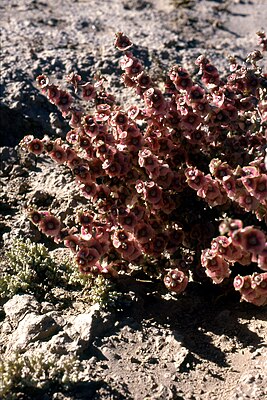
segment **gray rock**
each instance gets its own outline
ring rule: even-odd
[[[65,332],[62,331],[52,337],[48,342],[44,343],[43,344],[44,349],[48,352],[59,355],[67,355],[71,353],[74,354],[78,353],[80,347],[77,343],[77,341],[73,341]]]
[[[165,340],[166,345],[163,352],[163,359],[169,360],[171,359],[176,370],[179,371],[180,368],[182,364],[185,360],[189,353],[188,349],[182,344],[182,337],[179,336],[175,330],[171,335],[167,336]]]
[[[17,295],[13,296],[10,300],[5,303],[3,307],[6,315],[10,321],[12,326],[16,328],[20,321],[24,318],[26,314],[39,311],[41,307],[40,303],[36,300],[34,296],[25,294],[26,295]]]
[[[15,350],[24,351],[30,343],[37,341],[42,341],[47,339],[57,332],[59,328],[55,321],[52,317],[45,315],[39,315],[33,312],[27,314],[19,323],[17,329],[10,336],[9,342],[7,346],[7,352],[14,352]]]
[[[74,317],[70,321],[70,322],[66,328],[65,331],[73,340],[77,340],[79,345],[80,345],[81,351],[90,345],[95,339],[113,326],[115,318],[112,314],[102,312],[98,303],[90,308],[90,312],[80,314]]]

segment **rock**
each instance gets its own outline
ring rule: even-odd
[[[10,335],[9,339],[9,343],[7,346],[7,353],[16,351],[17,350],[22,351],[26,350],[27,346],[32,342],[46,340],[58,331],[59,327],[56,323],[52,317],[45,315],[39,315],[33,312],[31,312],[26,314],[24,318],[20,321],[16,330]]]
[[[81,351],[90,345],[95,339],[103,334],[107,330],[112,328],[115,318],[112,314],[101,311],[99,304],[97,304],[91,307],[90,312],[80,314],[76,316],[72,319],[70,323],[65,330],[65,331],[73,340],[77,340],[81,348]]]
[[[39,302],[37,301],[33,295],[29,295],[25,294],[26,295],[17,295],[13,296],[10,300],[5,303],[3,307],[7,318],[10,320],[11,324],[14,328],[16,328],[20,321],[24,318],[26,314],[33,312],[37,312],[40,310],[41,306]]]
[[[175,399],[174,394],[173,394],[171,389],[166,386],[165,386],[162,384],[160,384],[155,392],[153,392],[153,399],[158,400],[170,400]]]
[[[179,370],[181,366],[184,362],[189,353],[188,348],[184,347],[181,340],[182,340],[181,336],[178,335],[176,331],[174,331],[174,333],[166,337],[165,341],[166,345],[163,352],[163,356],[166,360],[170,360],[171,359],[176,370]]]
[[[78,353],[79,347],[77,343],[77,341],[73,341],[66,333],[62,331],[52,337],[48,342],[44,343],[43,349],[46,350],[51,353],[59,355],[67,355],[71,353],[75,354]]]

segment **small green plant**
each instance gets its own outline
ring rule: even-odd
[[[0,300],[6,300],[16,294],[31,293],[42,299],[51,289],[59,287],[66,290],[66,296],[72,292],[78,292],[77,297],[84,302],[91,304],[99,303],[103,308],[113,305],[118,295],[114,288],[114,284],[105,279],[101,276],[84,275],[77,269],[76,264],[67,253],[63,257],[56,255],[50,254],[48,249],[42,244],[34,243],[29,240],[15,239],[9,249],[5,254],[5,263],[3,263],[2,272],[0,276]]]
[[[9,357],[0,355],[0,399],[13,400],[17,399],[18,393],[31,393],[31,395],[34,393],[39,394],[43,391],[48,392],[52,387],[55,389],[67,389],[69,384],[77,382],[79,377],[80,364],[76,358],[72,356],[63,356],[59,358],[55,355],[49,354],[49,359],[46,354],[41,353],[39,354],[30,356],[26,354],[13,354]]]
[[[115,284],[107,280],[103,276],[99,275],[100,276],[88,276],[88,280],[87,284],[81,294],[81,299],[92,304],[98,303],[102,309],[113,307],[116,305],[116,302],[120,296],[120,293],[115,290]]]
[[[5,262],[2,267],[0,279],[0,298],[4,299],[9,298],[18,293],[35,293],[44,294],[48,288],[57,286],[66,287],[77,286],[81,288],[85,280],[77,270],[72,262],[67,256],[59,261],[54,257],[50,255],[48,249],[42,244],[34,243],[29,240],[15,239],[10,247],[6,252],[4,256]]]

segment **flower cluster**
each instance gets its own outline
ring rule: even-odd
[[[247,226],[243,229],[243,224],[241,220],[230,220],[221,224],[220,228],[222,235],[215,238],[211,241],[211,248],[203,250],[201,258],[202,265],[205,269],[206,275],[210,277],[214,283],[221,283],[224,279],[229,277],[231,273],[231,268],[237,263],[243,266],[248,266],[252,263],[256,263],[259,271],[267,271],[267,237],[265,233],[259,229],[252,226]],[[234,278],[234,286],[236,290],[240,291],[243,299],[257,305],[263,305],[267,304],[267,276],[266,272],[254,272],[253,274],[244,276],[238,275]]]
[[[159,89],[139,59],[134,56],[130,39],[121,32],[117,32],[114,46],[124,54],[120,62],[123,84],[136,94],[138,102],[126,108],[118,104],[115,98],[106,88],[106,82],[101,76],[85,82],[80,75],[72,73],[66,77],[67,88],[61,88],[44,75],[38,77],[37,82],[43,94],[59,109],[71,126],[64,143],[61,139],[52,140],[47,137],[41,140],[30,135],[24,138],[20,145],[36,155],[45,153],[58,163],[67,165],[83,196],[88,200],[87,205],[77,215],[77,228],[64,227],[62,222],[47,211],[31,210],[30,217],[42,232],[65,244],[72,252],[82,273],[117,277],[121,273],[145,273],[154,278],[161,278],[169,290],[178,293],[184,291],[190,279],[201,279],[203,270],[216,284],[231,277],[233,264],[251,265],[253,275],[249,278],[237,275],[233,284],[246,301],[264,304],[266,277],[256,269],[266,270],[266,251],[267,193],[267,168],[265,154],[267,143],[267,75],[260,66],[261,50],[250,53],[244,65],[240,65],[235,58],[230,57],[230,74],[222,80],[217,69],[205,55],[195,60],[200,72],[193,78],[186,69],[178,65],[172,66],[165,80],[165,89]],[[259,43],[266,51],[266,38],[264,32],[258,32]],[[219,224],[220,220],[226,231],[220,236],[213,239]],[[245,295],[249,281],[253,295]],[[244,228],[240,218],[251,225]],[[211,240],[211,249],[206,248]],[[258,224],[259,229],[252,226]]]

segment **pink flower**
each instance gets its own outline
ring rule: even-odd
[[[56,104],[59,100],[61,92],[58,88],[57,86],[53,85],[49,85],[49,87],[47,89],[47,93],[46,93],[49,100],[52,104]]]
[[[69,123],[70,127],[75,128],[79,127],[81,124],[81,120],[84,112],[76,110],[75,111],[71,111],[71,119]]]
[[[109,177],[113,177],[120,176],[121,171],[122,167],[121,166],[118,162],[111,160],[112,161],[107,160],[106,159],[102,165],[103,170],[104,170]]]
[[[97,185],[92,181],[91,182],[87,182],[86,184],[81,185],[81,189],[83,196],[90,199],[94,197],[96,193],[97,189]]]
[[[91,142],[87,136],[83,135],[81,135],[79,139],[79,143],[81,150],[84,150],[83,157],[88,160],[95,156],[94,148],[93,147]]]
[[[233,232],[232,236],[232,240],[234,244],[236,244],[240,246],[246,251],[257,254],[262,254],[260,253],[264,250],[266,243],[266,237],[264,233],[258,229],[251,227],[253,226],[249,226],[242,229]]]
[[[214,251],[214,254],[218,254],[224,256],[231,243],[231,239],[226,237],[227,236],[219,236],[211,240],[211,250]]]
[[[191,131],[197,128],[201,121],[201,117],[196,113],[189,111],[186,115],[182,117],[181,121],[181,125],[182,129]]]
[[[93,201],[95,202],[99,201],[101,202],[105,202],[109,196],[111,192],[111,190],[108,186],[104,184],[101,184],[96,187],[96,191],[93,197]]]
[[[102,162],[106,160],[110,161],[113,160],[114,155],[115,151],[111,146],[105,143],[101,140],[97,141],[99,142],[94,143],[95,153],[97,158],[102,161]]]
[[[127,231],[133,231],[137,223],[137,219],[134,213],[130,211],[129,211],[124,215],[119,215],[118,220],[119,224]]]
[[[259,201],[254,197],[244,190],[244,194],[240,195],[237,200],[240,206],[244,208],[247,211],[255,211],[259,209],[259,205],[260,205]]]
[[[182,293],[185,289],[188,283],[188,279],[187,275],[183,272],[177,269],[173,269],[173,270],[168,271],[164,278],[164,283],[168,290],[169,290],[176,293]]]
[[[82,98],[87,101],[93,100],[96,96],[96,91],[94,85],[93,85],[88,82],[79,86],[82,88]]]
[[[150,224],[143,222],[139,222],[134,228],[134,234],[137,241],[142,244],[147,243],[154,235],[154,231]]]
[[[156,183],[164,189],[166,189],[170,187],[173,179],[174,174],[172,170],[169,168],[168,164],[162,164],[159,168],[159,175],[156,181]]]
[[[131,152],[140,150],[144,142],[143,138],[139,129],[133,124],[132,124],[128,126],[126,130],[120,133],[119,137],[120,139],[120,143],[125,146],[127,146],[127,149]]]
[[[251,287],[254,289],[256,289],[256,293],[260,295],[265,295],[267,302],[267,273],[253,273],[253,274],[251,278]]]
[[[90,213],[87,211],[79,211],[76,218],[77,222],[83,226],[91,226],[94,219],[94,218],[91,213]]]
[[[243,296],[248,296],[252,294],[253,296],[253,290],[251,287],[251,276],[247,275],[248,276],[243,276],[237,275],[234,279],[233,285],[234,285],[235,290],[240,291],[240,292],[242,295]]]
[[[252,176],[241,178],[244,186],[245,186],[249,193],[253,196],[259,201],[264,204],[267,200],[267,176],[266,174],[262,174],[258,176]]]
[[[43,142],[39,139],[32,139],[28,144],[28,150],[33,153],[37,155],[41,154],[44,150],[44,146]]]
[[[197,195],[203,198],[210,204],[214,206],[216,205],[223,204],[224,202],[224,198],[222,195],[218,182],[214,180],[208,175],[204,178],[206,178],[206,180],[203,186],[197,191]]]
[[[113,117],[112,120],[113,123],[118,126],[122,129],[124,130],[127,129],[128,125],[128,116],[124,113],[120,111],[117,111]]]
[[[137,204],[135,205],[131,208],[131,211],[135,214],[137,221],[139,221],[143,220],[146,209],[142,206]]]
[[[67,160],[67,158],[65,150],[63,147],[56,144],[55,144],[53,149],[54,150],[49,153],[49,156],[59,164],[62,164],[66,162]]]
[[[37,84],[40,88],[45,89],[48,87],[49,83],[49,79],[46,75],[42,74],[43,75],[39,75],[36,79]]]
[[[72,96],[66,91],[60,90],[59,93],[59,97],[54,98],[54,102],[58,108],[59,108],[62,113],[67,115],[68,111],[69,112],[71,104],[72,104],[73,100]]]
[[[83,226],[81,227],[81,231],[80,235],[81,239],[87,241],[91,239],[92,237],[92,227],[90,226]]]
[[[221,283],[224,279],[229,277],[231,273],[228,262],[221,256],[217,255],[216,255],[209,249],[202,251],[201,259],[202,267],[203,265],[206,269],[205,271],[207,276],[211,278],[213,282],[217,284]]]
[[[155,206],[158,202],[159,203],[162,198],[162,190],[154,181],[146,183],[145,188],[143,193],[144,197],[144,199]]]
[[[143,89],[149,89],[147,88],[151,87],[152,83],[151,79],[145,72],[141,72],[138,76],[136,80],[137,84]]]
[[[74,235],[71,234],[71,235],[65,237],[64,241],[64,245],[69,248],[74,253],[76,253],[76,248],[77,250],[80,240],[80,238],[78,236]]]
[[[39,227],[42,232],[48,236],[50,236],[54,237],[58,235],[60,231],[61,225],[60,220],[55,217],[51,215],[48,214],[43,216],[39,223]]]
[[[153,236],[151,240],[151,247],[150,245],[151,252],[150,254],[155,257],[157,257],[161,255],[164,251],[167,243],[167,236],[164,234],[158,234],[154,236]]]
[[[239,275],[235,277],[234,282],[234,286],[236,290],[240,291],[241,296],[241,300],[244,300],[258,306],[261,306],[267,304],[267,297],[266,293],[267,281],[267,276],[264,272],[264,274],[253,274],[252,276],[246,275],[248,276],[241,276]]]
[[[78,165],[78,166],[73,168],[73,173],[77,182],[80,182],[85,184],[89,183],[90,185],[91,179],[91,175],[89,171],[86,167],[82,165]]]
[[[225,162],[220,161],[222,160],[216,159],[212,159],[209,165],[209,167],[211,174],[219,180],[221,181],[223,178],[228,176],[228,177],[232,175],[232,170],[229,165]]]
[[[35,224],[38,225],[42,219],[43,214],[42,213],[35,210],[33,210],[29,212],[28,216],[31,221]]]
[[[191,78],[188,73],[184,68],[176,66],[175,66],[170,70],[169,75],[170,79],[172,80],[176,88],[177,89],[190,90],[190,89],[193,85],[192,79]]]
[[[204,185],[206,183],[206,179],[205,175],[201,171],[194,167],[188,167],[185,171],[185,175],[187,179],[186,178],[187,183],[192,189],[197,190],[201,189]]]
[[[166,105],[164,97],[162,93],[159,89],[153,88],[148,88],[144,93],[144,101],[147,108],[147,112],[149,116],[154,114],[161,113],[165,111]]]
[[[200,102],[196,102],[192,104],[191,105],[194,111],[202,117],[204,117],[208,115],[211,109],[211,108],[207,100],[204,100]]]
[[[189,104],[193,103],[197,103],[202,102],[205,96],[205,92],[200,86],[196,85],[193,85],[188,92],[186,97]]]
[[[116,229],[112,237],[112,241],[113,245],[115,248],[119,248],[123,242],[128,241],[134,240],[133,239],[133,234],[129,232],[127,232],[123,229]]]
[[[78,158],[76,151],[74,156],[73,153],[69,151],[66,151],[67,163],[68,167],[72,170],[75,168],[80,166],[81,164],[82,166],[82,160],[79,156]]]
[[[237,196],[236,184],[236,180],[234,176],[229,176],[227,175],[222,178],[222,184],[227,194],[230,199],[235,199]]]
[[[139,152],[138,162],[140,166],[145,168],[146,169],[148,173],[153,173],[158,171],[159,163],[159,162],[156,156],[148,149],[145,149]]]
[[[66,140],[71,144],[75,144],[78,143],[79,139],[79,135],[77,131],[73,130],[72,130],[68,132],[66,136]]]
[[[97,111],[95,115],[95,118],[96,122],[105,122],[109,120],[111,112],[111,108],[109,104],[105,103],[103,103],[97,105]]]
[[[178,249],[183,241],[184,237],[184,233],[181,227],[180,229],[172,229],[167,232],[168,237],[167,240],[166,250],[171,254],[175,253]]]
[[[54,148],[55,144],[56,143],[50,140],[46,137],[43,139],[42,139],[44,146],[44,150],[48,153],[52,152]]]
[[[131,78],[138,76],[143,71],[143,67],[141,63],[135,58],[132,59],[132,64],[124,69],[127,75]]]
[[[158,143],[159,147],[158,150],[158,154],[161,156],[165,156],[171,153],[171,152],[174,148],[174,144],[173,144],[172,140],[167,137],[162,137],[158,139]]]
[[[224,127],[228,126],[229,122],[229,118],[227,113],[222,108],[218,108],[213,110],[210,116],[210,123],[215,125],[216,126]]]
[[[258,266],[261,270],[266,271],[267,271],[267,244],[265,244],[265,246],[261,253],[258,256]]]
[[[219,85],[220,81],[218,71],[209,61],[205,56],[201,56],[197,59],[196,64],[200,65],[200,69],[202,72],[202,81],[207,87],[211,87],[212,88]]]
[[[88,136],[92,138],[96,137],[99,132],[99,126],[94,118],[93,118],[89,115],[82,119],[82,122],[84,131]]]
[[[79,266],[80,273],[81,272],[86,274],[89,273],[95,273],[99,272],[99,268],[93,268],[96,266],[101,266],[97,263],[100,257],[100,255],[96,249],[94,248],[87,248],[89,249],[84,249],[80,250],[77,254],[76,260]]]
[[[133,45],[129,38],[121,32],[117,32],[114,44],[115,47],[119,49],[117,50],[125,51],[129,49]]]
[[[131,241],[127,240],[128,241],[121,242],[120,246],[117,249],[117,251],[121,254],[122,258],[128,261],[133,261],[140,257],[141,253],[142,254],[140,249],[136,241],[134,240]]]

